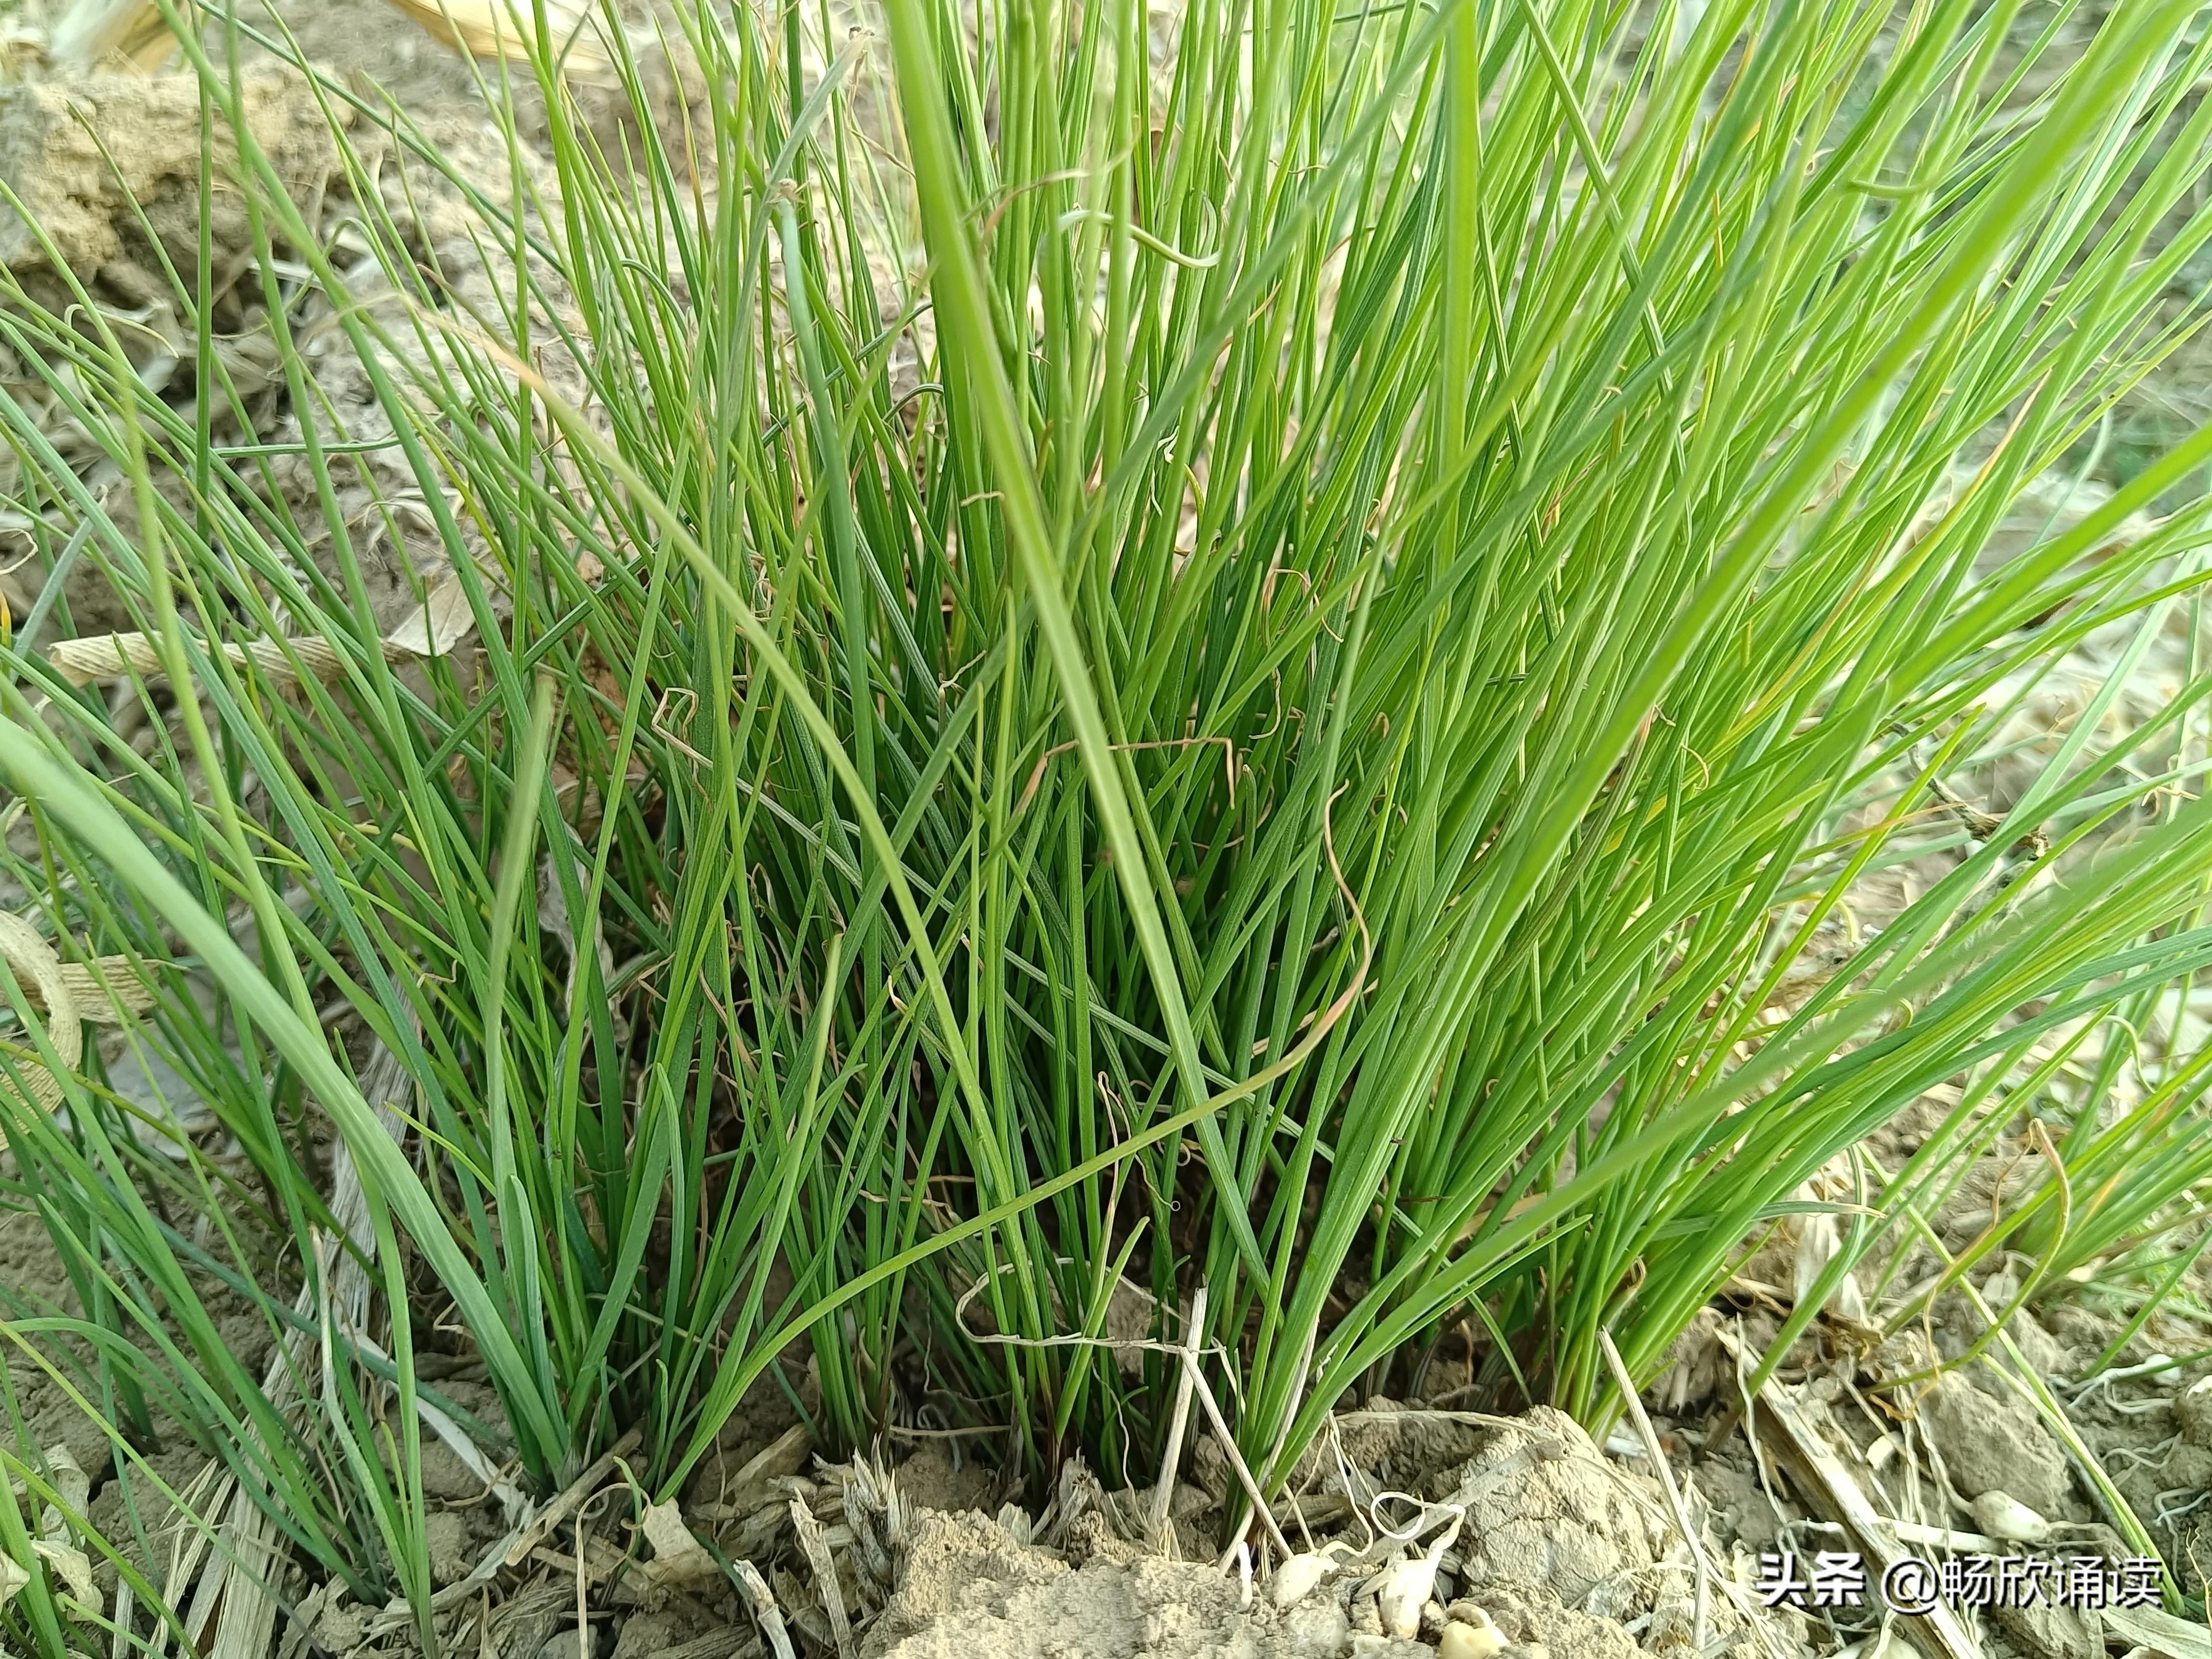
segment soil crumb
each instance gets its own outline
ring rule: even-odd
[[[861,1650],[865,1659],[1328,1659],[1354,1652],[1380,1659],[1425,1659],[1435,1650],[1423,1643],[1354,1637],[1343,1609],[1332,1599],[1317,1594],[1280,1613],[1256,1589],[1245,1607],[1239,1582],[1205,1564],[1095,1553],[1079,1568],[1062,1553],[1025,1543],[978,1512],[952,1515],[924,1512],[915,1525],[904,1573]]]
[[[0,207],[0,263],[20,271],[58,262],[86,280],[122,281],[128,273],[111,270],[122,258],[150,266],[143,234],[149,228],[173,258],[190,259],[199,232],[200,88],[196,77],[97,76],[79,82],[0,87],[0,173],[23,208]],[[298,200],[335,173],[338,160],[327,122],[297,74],[271,64],[257,66],[242,79],[242,110],[256,143]],[[245,246],[250,240],[244,199],[227,181],[213,196],[210,232],[221,249]],[[228,127],[217,127],[213,160],[216,176],[228,181],[240,166]]]
[[[1930,1389],[1919,1407],[1960,1495],[1970,1500],[2002,1490],[2048,1518],[2087,1519],[2089,1510],[2077,1498],[2072,1469],[2064,1450],[2027,1402],[2007,1389],[1985,1364],[1971,1376],[1945,1376]]]

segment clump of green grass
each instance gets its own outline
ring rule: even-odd
[[[343,338],[394,428],[375,474],[325,410],[280,445],[216,370],[208,246],[171,272],[200,373],[155,397],[88,291],[72,310],[15,290],[0,326],[124,479],[128,510],[13,412],[19,505],[103,570],[160,654],[112,704],[16,651],[0,751],[37,846],[9,859],[63,955],[127,953],[167,993],[143,1039],[185,1058],[238,1151],[222,1162],[123,1110],[88,1060],[60,1120],[5,1102],[22,1183],[80,1267],[85,1381],[128,1403],[118,1437],[199,1434],[322,1568],[411,1596],[428,1640],[412,1355],[434,1314],[465,1329],[505,1408],[481,1433],[544,1489],[636,1424],[644,1478],[672,1492],[793,1342],[811,1344],[826,1437],[865,1443],[920,1409],[1003,1429],[1008,1455],[1043,1472],[1077,1449],[1146,1480],[1176,1391],[1158,1353],[1126,1373],[1099,1344],[1117,1295],[1172,1337],[1191,1290],[1243,1456],[1273,1488],[1347,1393],[1413,1382],[1445,1330],[1477,1329],[1496,1391],[1607,1413],[1601,1329],[1647,1375],[1750,1236],[1838,1152],[1946,1078],[2011,1078],[2041,1032],[2154,994],[2212,955],[2197,915],[2212,830],[2182,756],[2121,789],[2113,769],[2202,724],[2201,676],[2136,729],[2078,728],[2011,811],[1803,1002],[1775,1000],[1800,949],[1870,868],[1956,846],[1936,787],[1985,737],[1991,689],[2123,617],[2157,617],[2203,579],[2201,511],[2115,543],[2110,532],[2212,458],[2199,432],[2083,521],[1994,568],[1978,556],[2010,504],[2187,331],[2153,303],[2212,227],[2188,209],[2208,157],[2193,5],[2143,0],[2020,105],[2019,5],[1805,3],[1190,6],[1158,64],[1145,9],[887,3],[880,36],[683,2],[611,44],[632,119],[585,122],[546,30],[525,42],[550,167],[469,179],[374,100],[326,82],[349,212],[311,225],[246,134],[260,287],[295,410],[318,409],[300,331]],[[331,1228],[315,1133],[344,1141],[368,1188],[378,1310],[358,1332],[321,1322],[316,1412],[272,1413],[193,1322],[218,1285],[259,1307],[280,1341]],[[476,625],[466,650],[398,666],[382,650],[358,538],[428,517]],[[187,46],[215,123],[239,126],[240,37],[283,48],[281,16]],[[428,248],[379,168],[464,204],[474,243]],[[371,1043],[416,1082],[395,1143],[356,1081]],[[704,88],[684,122],[659,118],[639,58],[668,52]],[[340,659],[326,681],[225,647],[319,637]],[[53,1065],[18,975],[15,1066]],[[230,1210],[252,1222],[210,1247],[179,1219]],[[2104,833],[2153,790],[2173,805],[2124,837]],[[115,725],[135,699],[156,740],[134,747]]]

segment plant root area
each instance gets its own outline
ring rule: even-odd
[[[1272,1522],[1300,1560],[1219,1553],[1243,1496],[1231,1457],[1210,1432],[1194,1442],[1158,1533],[1152,1484],[1113,1487],[1073,1458],[1041,1511],[1012,1501],[987,1443],[937,1432],[840,1463],[818,1453],[799,1413],[815,1401],[806,1373],[756,1387],[672,1507],[730,1560],[756,1564],[757,1586],[744,1590],[704,1549],[638,1520],[645,1499],[613,1474],[507,1568],[514,1537],[497,1498],[447,1446],[426,1439],[422,1463],[443,1646],[501,1659],[729,1659],[785,1652],[884,1659],[1259,1659],[1410,1658],[1632,1659],[1638,1654],[1900,1658],[1909,1651],[2075,1659],[2141,1650],[2185,1659],[2212,1654],[2203,1630],[2150,1608],[1990,1606],[1957,1613],[1967,1645],[1951,1648],[1881,1606],[1877,1552],[1885,1541],[1921,1559],[2099,1558],[2115,1576],[2135,1553],[2055,1427],[2022,1398],[2010,1358],[1965,1358],[1982,1328],[1966,1295],[1948,1293],[1921,1328],[1867,1347],[1867,1326],[1825,1316],[1755,1395],[1746,1395],[1756,1355],[1779,1323],[1764,1283],[1741,1278],[1702,1315],[1644,1398],[1651,1442],[1623,1421],[1601,1443],[1548,1406],[1508,1416],[1432,1402],[1374,1399],[1338,1413],[1272,1509]],[[2005,1331],[2190,1593],[2212,1545],[2212,1363],[2155,1370],[2158,1346],[2200,1347],[2207,1333],[2162,1314],[2097,1378],[2078,1378],[2120,1327],[2075,1301],[2016,1311]],[[19,1361],[10,1376],[30,1428],[88,1474],[91,1518],[122,1542],[137,1508],[149,1578],[173,1583],[195,1528],[112,1468],[101,1433],[33,1366]],[[403,1659],[421,1650],[404,1604],[368,1607],[295,1574],[272,1647],[277,1659]],[[1828,1552],[1869,1563],[1864,1592],[1826,1606],[1765,1605],[1771,1557],[1793,1557],[1802,1577]],[[70,1300],[44,1231],[20,1216],[0,1228],[0,1272],[20,1291]],[[440,1392],[496,1426],[499,1405],[468,1362],[428,1358]],[[217,1466],[187,1448],[153,1460],[161,1477],[189,1501],[210,1488]],[[1698,1542],[1691,1549],[1650,1455],[1655,1441]],[[1415,1605],[1393,1604],[1396,1580],[1432,1561],[1436,1572]],[[103,1597],[115,1594],[112,1569],[94,1569]],[[258,1322],[240,1309],[241,1342]]]

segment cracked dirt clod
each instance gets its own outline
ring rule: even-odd
[[[2072,1471],[2063,1450],[2027,1402],[2008,1390],[1986,1391],[1965,1377],[1948,1374],[1919,1401],[1919,1413],[1942,1453],[1948,1474],[1961,1495],[1970,1501],[2001,1489],[2045,1517],[2073,1517],[2078,1507]]]
[[[2045,1659],[2100,1659],[2106,1647],[2102,1620],[2096,1613],[2035,1604],[2019,1607],[2002,1607],[1992,1609],[1992,1616],[2014,1644]]]
[[[1690,1551],[1667,1521],[1655,1482],[1602,1456],[1583,1430],[1564,1413],[1540,1406],[1513,1424],[1489,1429],[1482,1450],[1458,1470],[1456,1483],[1440,1500],[1465,1510],[1461,1593],[1468,1603],[1492,1610],[1516,1649],[1535,1644],[1586,1659],[1618,1659],[1639,1649],[1628,1630],[1642,1630],[1641,1649],[1657,1655],[1688,1651],[1698,1638],[1697,1572]],[[1727,1645],[1749,1637],[1743,1616],[1726,1597],[1715,1596],[1705,1610],[1704,1641]]]
[[[1482,1450],[1461,1468],[1450,1501],[1467,1507],[1463,1552],[1468,1582],[1474,1586],[1510,1585],[1548,1593],[1567,1607],[1580,1607],[1598,1589],[1653,1565],[1655,1558],[1647,1518],[1579,1425],[1553,1407],[1536,1407],[1519,1425],[1492,1430]]]
[[[0,172],[70,270],[87,276],[100,271],[140,239],[133,201],[173,258],[189,258],[197,242],[199,159],[199,84],[194,76],[96,76],[82,81],[22,84],[0,88]],[[255,67],[242,77],[243,109],[252,136],[296,196],[304,196],[337,167],[336,150],[326,122],[296,75],[270,64]],[[218,125],[212,230],[218,248],[246,245],[249,239],[243,198],[228,180],[236,170],[235,147]],[[0,205],[0,263],[18,270],[47,263],[46,251],[21,213]]]
[[[1330,1597],[1315,1596],[1279,1614],[1264,1595],[1241,1609],[1239,1583],[1206,1564],[1096,1553],[1079,1569],[1056,1552],[1019,1542],[995,1522],[973,1511],[961,1516],[926,1513],[913,1526],[909,1557],[896,1588],[860,1650],[865,1659],[1045,1659],[1045,1656],[1082,1655],[1086,1659],[1334,1659],[1355,1646],[1343,1612]],[[1432,1659],[1425,1644],[1376,1639],[1356,1648],[1379,1659]]]

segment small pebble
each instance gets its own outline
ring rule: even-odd
[[[1444,1627],[1438,1644],[1439,1659],[1496,1659],[1506,1646],[1503,1635],[1494,1626],[1484,1627],[1454,1621]]]
[[[2043,1541],[2050,1536],[2051,1524],[2043,1516],[2001,1490],[1992,1490],[1974,1499],[1971,1508],[1982,1531],[2001,1540],[2034,1543]]]
[[[1437,1563],[1425,1556],[1401,1563],[1389,1570],[1378,1592],[1378,1613],[1382,1632],[1401,1639],[1411,1639],[1418,1634],[1422,1607],[1431,1599]]]
[[[1270,1600],[1278,1609],[1287,1608],[1303,1600],[1325,1577],[1332,1564],[1316,1553],[1304,1553],[1290,1557],[1273,1574],[1269,1587]]]

